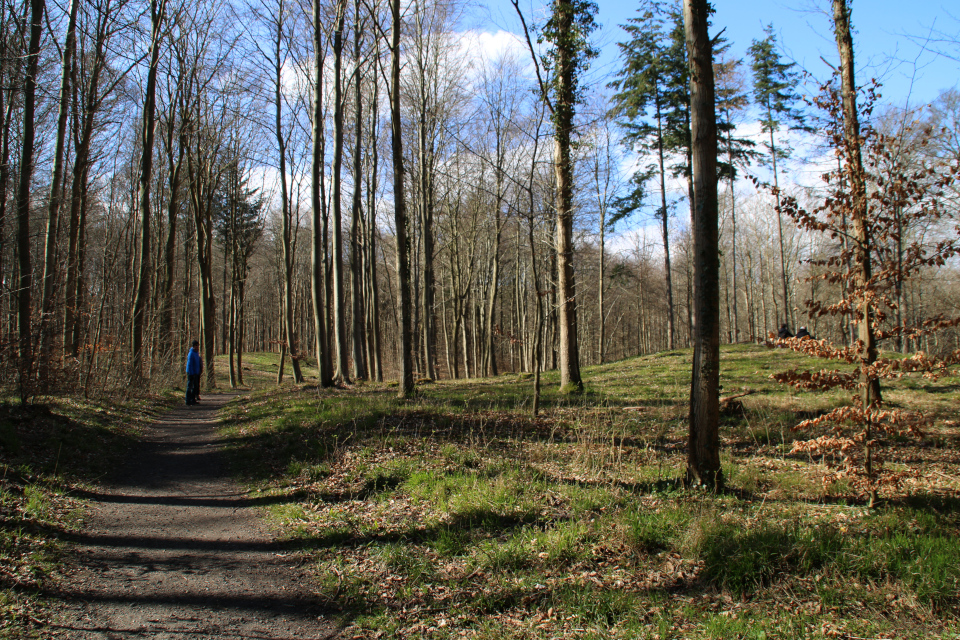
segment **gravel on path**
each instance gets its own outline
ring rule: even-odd
[[[203,640],[222,639],[289,640],[333,638],[339,633],[330,611],[323,608],[311,590],[312,581],[300,555],[276,541],[260,520],[256,510],[271,500],[251,497],[226,474],[215,428],[217,410],[235,396],[206,394],[199,405],[180,407],[170,412],[146,431],[143,444],[115,480],[88,495],[91,514],[82,532],[75,537],[76,555],[67,568],[57,596],[64,604],[51,630],[55,637],[73,640],[124,640],[146,638],[161,640]]]

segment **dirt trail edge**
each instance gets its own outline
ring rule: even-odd
[[[163,640],[214,639],[298,640],[336,637],[338,629],[310,591],[311,579],[300,565],[302,558],[276,542],[259,520],[256,507],[264,502],[250,497],[226,475],[215,428],[216,411],[235,396],[204,395],[201,405],[176,408],[146,430],[143,445],[117,479],[90,496],[91,514],[82,534],[76,536],[77,558],[66,571],[59,597],[65,603],[50,631],[58,638],[124,640],[142,638]]]

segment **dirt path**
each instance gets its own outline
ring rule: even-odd
[[[300,558],[274,541],[256,516],[257,500],[248,498],[242,489],[225,475],[215,431],[215,414],[232,396],[204,395],[201,405],[174,409],[146,432],[144,445],[116,481],[90,496],[93,514],[78,539],[77,565],[68,571],[60,596],[66,603],[53,630],[55,637],[74,640],[151,638],[160,640],[221,639],[293,640],[336,637],[337,628],[310,592],[311,580],[300,566]]]

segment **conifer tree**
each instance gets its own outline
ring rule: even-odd
[[[721,155],[717,160],[719,178],[726,179],[729,187],[731,234],[731,249],[730,262],[732,269],[733,311],[732,325],[729,330],[733,342],[739,342],[740,338],[737,287],[737,230],[735,184],[739,169],[750,165],[759,155],[752,140],[736,136],[736,120],[749,106],[749,96],[745,90],[746,81],[741,71],[743,61],[739,59],[725,59],[723,55],[728,46],[723,46],[714,51],[714,63],[717,127]]]
[[[762,41],[754,40],[749,50],[752,61],[754,84],[754,99],[761,112],[761,129],[769,138],[763,143],[769,155],[769,160],[773,173],[773,193],[776,200],[779,248],[781,263],[781,278],[784,321],[792,324],[791,308],[789,303],[782,217],[780,213],[781,203],[778,176],[778,160],[789,158],[790,148],[781,141],[779,145],[775,134],[783,128],[790,130],[806,130],[803,113],[794,106],[799,100],[796,90],[799,75],[793,70],[794,64],[783,61],[777,49],[777,41],[771,23],[764,28],[766,36]]]
[[[624,66],[612,86],[618,91],[614,96],[614,111],[626,133],[625,139],[637,152],[654,155],[653,162],[639,169],[631,179],[633,191],[618,201],[617,206],[624,213],[640,208],[646,183],[651,179],[658,178],[661,202],[655,214],[660,225],[664,249],[667,316],[668,348],[675,349],[675,319],[669,238],[669,228],[666,180],[668,168],[672,176],[689,176],[689,88],[682,16],[675,6],[654,0],[647,0],[641,7],[640,14],[623,27],[630,37],[629,41],[618,44]],[[680,151],[685,161],[667,166],[667,158]]]

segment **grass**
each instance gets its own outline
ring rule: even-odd
[[[884,391],[892,401],[924,410],[936,420],[926,439],[887,442],[889,461],[917,471],[917,477],[886,493],[883,507],[869,511],[845,483],[824,484],[831,459],[790,456],[794,423],[845,402],[844,393],[803,394],[779,386],[768,376],[791,366],[821,366],[793,352],[741,345],[723,348],[723,394],[755,390],[722,419],[723,465],[729,489],[720,495],[683,490],[678,482],[684,467],[689,352],[675,351],[586,369],[583,394],[562,394],[555,372],[544,375],[543,415],[534,421],[529,415],[532,382],[510,373],[497,378],[418,385],[415,398],[398,400],[394,386],[367,384],[350,389],[321,389],[308,385],[261,389],[228,409],[223,427],[237,475],[264,493],[288,497],[273,517],[289,544],[310,554],[321,597],[339,611],[351,637],[474,638],[707,638],[960,637],[960,516],[956,377],[936,382],[901,380]]]
[[[0,638],[39,638],[47,606],[41,594],[54,583],[53,577],[65,548],[60,535],[76,530],[81,524],[82,502],[72,497],[71,490],[95,483],[115,468],[138,438],[138,425],[153,416],[171,400],[167,397],[153,397],[148,399],[112,403],[92,402],[63,398],[40,398],[36,403],[24,406],[9,399],[0,401]]]

